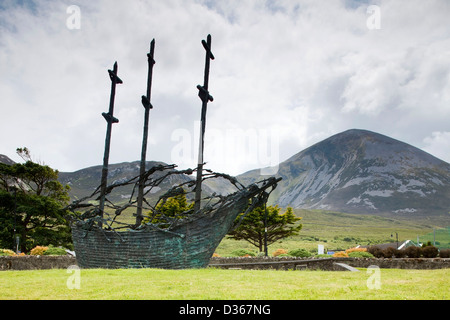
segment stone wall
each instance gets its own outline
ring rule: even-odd
[[[77,265],[75,257],[71,256],[4,256],[0,258],[0,271],[9,270],[30,270],[53,269],[65,269],[72,265]]]
[[[395,259],[375,259],[353,258],[323,258],[319,259],[284,257],[255,257],[247,258],[232,257],[228,258],[212,258],[208,267],[231,269],[265,269],[288,270],[320,270],[339,271],[346,270],[336,263],[343,263],[352,267],[359,268],[366,268],[375,265],[381,268],[412,269],[437,269],[450,268],[450,259],[435,258],[433,259],[420,258],[414,259],[409,258]],[[0,271],[11,270],[31,270],[54,269],[65,269],[72,265],[77,265],[75,257],[69,256],[14,256],[12,257],[0,257]]]
[[[285,257],[278,258],[270,257],[260,257],[238,258],[212,258],[209,267],[232,269],[267,269],[298,270],[306,269],[315,270],[327,270],[334,271],[343,270],[341,266],[335,264],[338,263],[343,263],[356,268],[366,268],[374,265],[380,268],[413,269],[435,269],[450,268],[450,259],[437,258],[433,259],[420,258],[414,259],[409,258],[395,259],[378,259],[356,258],[322,258],[318,259]]]

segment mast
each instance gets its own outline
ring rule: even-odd
[[[100,205],[99,207],[100,211],[99,213],[100,217],[103,217],[104,211],[106,191],[107,184],[108,168],[111,139],[112,124],[120,122],[119,120],[113,116],[114,112],[115,93],[116,89],[116,84],[123,84],[122,80],[117,76],[118,68],[117,62],[116,61],[112,70],[108,70],[109,76],[111,80],[111,91],[109,109],[109,113],[101,113],[107,122],[107,129],[106,134],[104,155],[103,162],[101,182]]]
[[[140,176],[138,190],[137,206],[136,219],[136,226],[139,226],[142,222],[143,218],[142,209],[144,189],[145,181],[144,176],[146,169],[146,159],[147,145],[148,135],[149,119],[150,109],[154,109],[150,101],[151,99],[151,91],[153,71],[153,67],[155,63],[154,57],[155,39],[152,39],[150,46],[150,51],[147,55],[148,59],[148,70],[147,91],[146,96],[142,96],[142,103],[145,109],[142,147],[140,167]]]
[[[202,101],[201,120],[199,151],[198,160],[197,175],[195,191],[196,191],[195,196],[194,212],[198,212],[201,206],[202,178],[202,174],[204,162],[203,158],[204,142],[204,137],[206,125],[206,119],[207,105],[209,101],[213,102],[213,97],[209,93],[208,89],[209,81],[210,61],[215,59],[215,58],[211,51],[211,45],[212,43],[210,34],[208,34],[207,41],[202,40],[202,44],[206,52],[205,60],[204,82],[203,86],[198,85],[197,88],[199,91],[198,95]]]

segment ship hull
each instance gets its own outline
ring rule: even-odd
[[[127,268],[146,268],[179,269],[206,268],[217,247],[231,228],[237,216],[244,211],[248,205],[249,196],[236,194],[222,204],[217,210],[182,220],[169,229],[160,229],[148,224],[139,230],[130,230],[121,232],[104,230],[96,225],[87,228],[88,223],[77,223],[72,225],[72,235],[78,266],[82,268],[106,268],[110,269]]]

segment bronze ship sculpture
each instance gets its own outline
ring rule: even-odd
[[[118,76],[118,66],[116,61],[113,70],[108,70],[111,81],[111,95],[108,113],[102,114],[107,122],[107,129],[101,181],[100,185],[90,196],[75,201],[69,205],[73,241],[78,265],[82,268],[150,268],[173,269],[203,268],[207,266],[216,249],[224,237],[233,227],[237,227],[236,219],[240,214],[249,212],[254,208],[265,204],[270,194],[281,179],[272,177],[248,186],[242,185],[237,179],[226,174],[216,173],[204,168],[203,153],[207,105],[214,100],[208,90],[210,61],[215,59],[211,49],[211,35],[201,42],[206,51],[204,84],[197,86],[202,104],[199,155],[197,169],[176,170],[176,165],[157,165],[146,170],[146,159],[149,113],[153,107],[151,103],[151,89],[154,60],[155,39],[151,43],[148,55],[148,77],[147,94],[141,98],[145,109],[143,137],[140,170],[140,175],[128,180],[107,185],[108,166],[112,124],[120,122],[113,116],[116,85],[124,83]],[[168,200],[181,194],[193,202],[191,206],[183,212],[171,216],[165,215],[161,209]],[[227,195],[201,192],[205,181],[219,179],[232,185],[235,190]],[[113,190],[132,186],[132,193],[127,201],[118,205],[108,200],[108,196]],[[135,217],[135,223],[121,222],[121,215],[132,210]],[[176,179],[177,183],[163,189],[162,186]],[[196,178],[191,177],[196,172]]]

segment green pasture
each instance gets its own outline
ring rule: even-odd
[[[379,289],[368,286],[376,274],[363,269],[358,272],[248,270],[224,270],[216,269],[182,270],[136,269],[122,270],[107,270],[103,269],[79,270],[79,290],[74,285],[75,273],[69,273],[64,269],[35,271],[0,271],[0,299],[5,300],[129,300],[285,300],[345,300],[349,299],[366,300],[448,300],[450,296],[450,269],[432,270],[413,270],[379,269]]]
[[[318,244],[324,245],[326,250],[335,251],[343,250],[360,245],[369,245],[373,244],[395,242],[397,233],[399,237],[399,241],[410,240],[416,241],[418,235],[422,243],[422,235],[432,232],[434,228],[441,228],[448,225],[450,216],[446,215],[439,216],[417,217],[412,218],[406,215],[390,216],[380,216],[353,214],[315,210],[294,209],[294,213],[303,219],[298,222],[304,225],[299,234],[277,242],[269,246],[268,250],[269,254],[278,249],[284,249],[289,250],[303,248],[317,253]],[[257,248],[245,241],[236,241],[225,238],[215,252],[221,256],[229,256],[235,249],[247,249],[257,252]],[[450,242],[450,233],[447,238]]]

